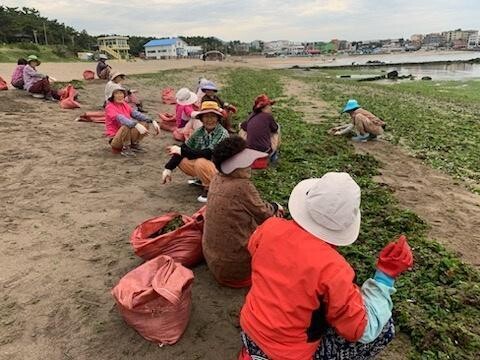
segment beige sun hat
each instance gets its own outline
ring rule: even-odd
[[[125,96],[127,96],[127,90],[124,88],[119,84],[113,84],[115,85],[111,87],[110,90],[107,95],[107,99],[112,99],[113,95],[115,91],[119,91],[119,90],[124,92]]]
[[[221,169],[223,174],[229,174],[238,169],[250,167],[254,161],[260,158],[264,158],[268,156],[268,153],[261,152],[256,150],[246,148],[237,154],[226,160],[221,163]]]
[[[127,75],[123,72],[119,71],[115,72],[113,72],[110,76],[110,80],[112,80],[113,81],[116,77],[121,76],[125,76]]]
[[[191,91],[187,88],[182,88],[177,91],[176,96],[176,100],[177,104],[182,105],[190,105],[195,103],[198,99],[197,95]]]
[[[329,172],[321,178],[315,178],[304,180],[297,184],[290,195],[289,204],[289,210],[292,217],[298,225],[313,235],[328,243],[339,246],[349,245],[356,241],[360,228],[361,216],[360,209],[361,193],[360,188],[354,180],[346,173]]]

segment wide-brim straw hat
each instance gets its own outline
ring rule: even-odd
[[[191,91],[187,88],[182,88],[176,92],[176,100],[177,104],[182,105],[191,105],[195,103],[198,99],[197,95]]]
[[[268,153],[261,152],[256,150],[246,148],[241,152],[222,162],[220,167],[222,172],[227,175],[231,173],[237,169],[246,168],[251,166],[255,160],[267,157]]]
[[[219,106],[217,102],[213,101],[205,101],[201,104],[201,108],[200,111],[196,114],[195,118],[201,119],[201,115],[209,113],[213,113],[217,115],[221,118],[224,118],[224,113],[223,115],[222,110]]]
[[[332,172],[326,174],[321,178],[315,178],[304,180],[297,184],[290,195],[289,204],[289,211],[295,222],[305,230],[316,237],[328,243],[338,246],[344,246],[352,244],[358,237],[361,222],[360,203],[361,192],[359,187],[349,174]]]

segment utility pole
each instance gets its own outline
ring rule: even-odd
[[[44,34],[45,44],[46,45],[48,45],[48,40],[47,36],[45,23],[43,23]]]
[[[37,30],[33,30],[34,40],[35,40],[35,44],[38,45]]]

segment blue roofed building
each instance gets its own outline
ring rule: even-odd
[[[148,42],[144,45],[145,51],[145,55],[146,59],[162,59],[183,58],[188,56],[188,44],[180,38],[174,38],[159,39],[155,39]]]

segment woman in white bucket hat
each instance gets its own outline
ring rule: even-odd
[[[360,208],[361,189],[347,173],[328,173],[319,179],[309,179],[302,181],[293,189],[289,201],[289,209],[293,220],[271,218],[258,227],[249,240],[248,249],[252,257],[252,286],[241,313],[242,340],[244,345],[243,354],[260,359],[302,360],[307,359],[371,359],[391,341],[394,335],[391,294],[395,292],[394,279],[413,265],[412,253],[404,237],[386,246],[380,254],[375,275],[359,288],[354,282],[355,274],[352,268],[335,247],[351,245],[358,237],[361,219]]]

